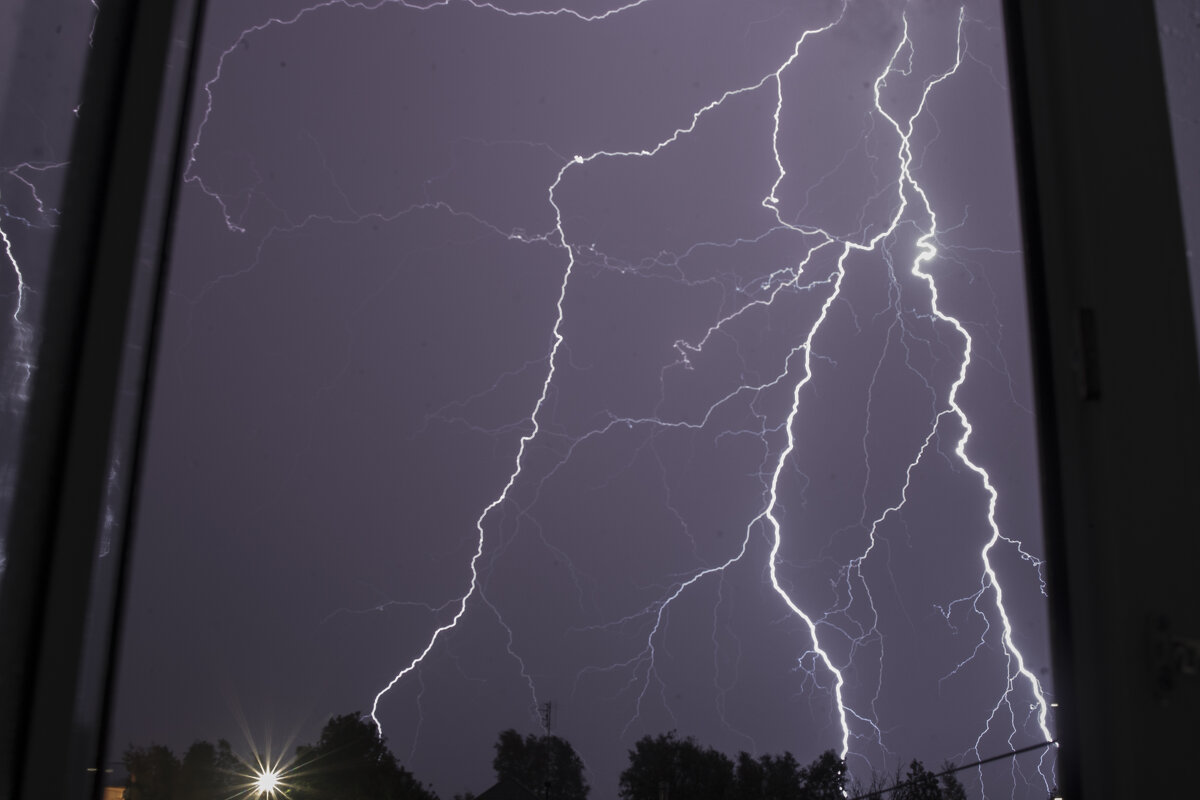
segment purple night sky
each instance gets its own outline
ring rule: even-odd
[[[437,638],[425,658],[378,700],[377,717],[400,761],[445,798],[490,786],[492,745],[500,729],[539,730],[538,703],[554,702],[553,728],[581,752],[597,800],[613,799],[627,751],[639,737],[672,729],[729,753],[792,751],[802,763],[842,745],[845,716],[853,776],[920,758],[929,766],[995,755],[1043,740],[1030,675],[1051,689],[1018,216],[999,3],[943,1],[648,0],[621,8],[589,0],[552,14],[542,0],[437,4],[268,1],[211,3],[193,148],[178,220],[121,662],[111,748],[227,737],[245,753],[244,732],[278,752],[313,739],[330,714],[370,710],[375,696]],[[1036,753],[983,770],[988,796],[1045,797]],[[996,493],[994,518],[1002,537],[989,552],[1012,627],[1011,643],[981,552],[992,537],[987,474]],[[979,772],[962,778],[979,797]]]

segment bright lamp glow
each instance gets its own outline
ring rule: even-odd
[[[256,774],[254,789],[256,795],[269,797],[274,795],[279,784],[279,774],[272,769],[267,769]]]

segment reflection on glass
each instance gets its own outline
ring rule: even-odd
[[[1159,34],[1171,121],[1172,137],[1191,280],[1194,312],[1200,311],[1200,276],[1197,272],[1196,248],[1200,245],[1200,183],[1195,176],[1200,175],[1200,7],[1187,0],[1156,0],[1155,8],[1159,24]]]
[[[47,754],[27,713],[54,730],[54,757],[71,766],[55,779],[67,796],[90,796],[98,783],[125,782],[111,765],[101,763],[100,723],[107,695],[115,606],[121,578],[121,552],[141,403],[151,310],[175,163],[173,154],[195,3],[178,2],[168,8],[183,12],[138,25],[135,38],[143,44],[155,35],[155,25],[173,22],[173,30],[163,30],[161,42],[169,43],[162,104],[130,103],[139,109],[158,108],[157,129],[146,128],[150,173],[145,187],[133,184],[131,174],[116,170],[131,197],[144,190],[147,212],[133,218],[130,203],[123,221],[141,224],[128,314],[114,291],[96,293],[108,306],[88,319],[111,319],[113,337],[125,344],[118,363],[92,357],[84,368],[69,347],[42,354],[41,338],[69,329],[69,318],[52,318],[49,309],[63,308],[73,282],[57,280],[77,267],[98,285],[122,266],[110,257],[106,274],[95,251],[86,254],[87,263],[77,265],[60,252],[53,256],[62,275],[49,276],[53,250],[87,238],[82,215],[60,226],[67,176],[76,166],[67,162],[80,108],[84,63],[116,53],[111,40],[132,17],[118,15],[96,28],[97,4],[90,1],[0,5],[6,23],[0,41],[5,62],[0,100],[0,242],[3,246],[6,314],[0,327],[5,358],[0,387],[0,408],[4,415],[0,452],[4,529],[0,531],[0,572],[11,571],[4,588],[5,675],[14,675],[4,707],[4,780],[37,772]],[[58,519],[48,525],[29,512],[45,496],[87,496],[87,489],[59,494],[60,485],[41,486],[34,471],[17,476],[53,437],[55,420],[42,419],[41,439],[35,439],[29,411],[78,369],[93,376],[116,369],[117,397],[110,421],[105,398],[77,392],[85,402],[96,401],[91,418],[77,424],[64,439],[96,441],[107,448],[106,472],[96,477],[105,485],[95,534]],[[87,97],[128,96],[137,89],[89,79]],[[83,167],[71,184],[84,198],[105,170]],[[71,699],[56,708],[36,689],[40,679],[53,683],[55,696]],[[26,502],[21,530],[7,528],[13,501]],[[67,676],[42,665],[56,658],[79,669]],[[36,678],[22,674],[23,664],[35,662],[24,648],[34,647],[39,658]],[[92,558],[84,561],[69,555],[72,536]],[[87,454],[70,463],[67,471],[87,472]],[[10,735],[26,736],[32,745],[8,747]],[[65,504],[87,521],[89,504]],[[35,486],[29,497],[13,498],[13,488]],[[144,55],[155,48],[129,48]],[[12,560],[2,557],[7,542]],[[47,292],[63,292],[46,301]],[[69,451],[87,453],[86,445]]]
[[[0,4],[0,256],[0,420],[0,580],[6,565],[4,542],[15,483],[15,473],[41,326],[41,293],[45,286],[62,198],[62,191],[95,9],[87,0],[3,0]]]
[[[934,770],[1027,748],[1028,753],[958,774],[970,791],[1043,798],[1054,785],[1045,603],[1030,380],[1002,32],[996,6],[662,2],[619,4],[280,4],[272,18],[246,3],[213,8],[170,282],[114,731],[115,759],[127,744],[166,743],[180,757],[194,739],[229,739],[247,763],[321,752],[322,732],[353,731],[363,711],[403,766],[443,797],[488,789],[499,732],[554,733],[572,742],[596,797],[614,797],[631,748],[672,730],[728,755],[793,753],[803,766],[832,749],[858,786],[888,780],[916,758]],[[303,780],[303,761],[284,763],[290,780]]]

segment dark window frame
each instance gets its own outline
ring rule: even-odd
[[[111,698],[111,675],[124,565],[118,567],[118,591],[97,602],[92,590],[108,485],[109,461],[119,414],[119,391],[138,280],[149,280],[156,310],[172,209],[160,218],[147,209],[157,143],[167,132],[174,165],[180,162],[185,116],[205,0],[106,0],[97,17],[80,98],[80,116],[73,135],[61,221],[48,274],[40,345],[27,412],[6,546],[7,563],[0,596],[0,798],[81,797],[100,793],[97,768],[103,753],[103,731]],[[170,50],[181,30],[188,44],[182,102],[163,104]],[[102,687],[99,719],[81,719],[80,686]],[[105,631],[103,653],[85,654],[87,628],[98,620]],[[148,240],[157,243],[159,252],[146,279],[138,276],[139,259]],[[143,390],[134,427],[134,475],[148,398]],[[154,310],[142,374],[153,364]],[[165,118],[162,109],[173,106],[179,111]],[[99,675],[83,675],[85,662]]]
[[[1152,797],[1186,793],[1193,781],[1188,774],[1200,743],[1194,721],[1200,708],[1200,688],[1179,669],[1178,650],[1200,631],[1200,603],[1188,596],[1200,558],[1193,498],[1200,480],[1200,386],[1189,280],[1154,4],[1099,0],[1086,4],[1025,0],[1005,0],[1005,11],[1033,349],[1050,600],[1060,795],[1065,798]]]

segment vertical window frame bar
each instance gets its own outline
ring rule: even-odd
[[[1024,236],[1039,437],[1058,740],[1059,796],[1073,799],[1169,795],[1188,786],[1198,738],[1193,720],[1200,711],[1196,690],[1164,692],[1160,626],[1200,635],[1200,605],[1183,596],[1200,560],[1193,495],[1200,482],[1200,380],[1174,159],[1153,4],[1095,0],[1086,5],[1042,0],[1005,0],[1005,20]]]
[[[0,790],[12,798],[40,796],[73,797],[86,785],[84,767],[64,745],[78,723],[76,706],[93,568],[100,536],[119,379],[124,350],[168,53],[175,20],[176,0],[106,0],[98,17],[82,90],[80,117],[72,143],[62,219],[47,282],[43,330],[27,417],[7,545],[8,560],[0,596],[0,773],[7,777]]]

